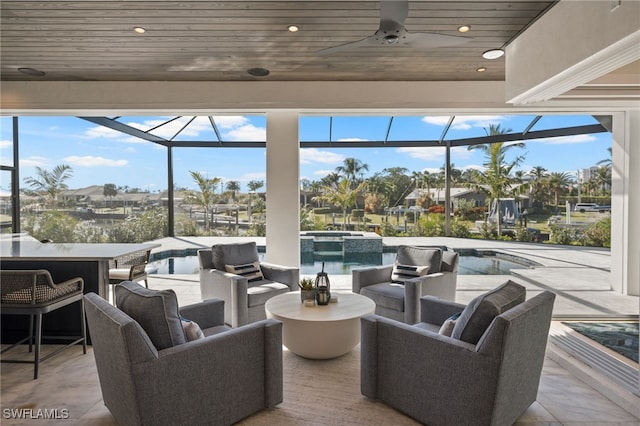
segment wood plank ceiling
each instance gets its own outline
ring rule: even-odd
[[[378,1],[260,1],[127,1],[3,0],[1,4],[0,79],[4,81],[37,80],[56,81],[243,81],[264,79],[274,81],[381,81],[504,80],[504,58],[486,61],[481,55],[486,50],[505,47],[511,40],[552,6],[554,1],[517,0],[513,1],[410,1],[405,27],[410,33],[425,32],[460,36],[457,27],[470,24],[471,30],[463,35],[473,40],[458,47],[421,49],[398,45],[362,47],[329,55],[318,55],[319,50],[362,39],[373,34],[380,25],[380,5]],[[269,69],[270,75],[256,78],[246,71],[256,67]],[[46,73],[39,77],[18,72],[18,68],[30,68]],[[301,29],[293,34],[286,29],[292,23]],[[145,34],[137,34],[132,30],[138,26],[145,28]],[[487,68],[484,72],[475,71],[481,67]]]

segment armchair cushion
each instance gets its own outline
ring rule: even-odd
[[[147,334],[157,350],[161,350],[170,347],[186,343],[187,341],[182,325],[178,308],[177,296],[173,290],[162,290],[162,291],[147,289],[132,281],[125,281],[115,286],[117,307],[140,324]]]
[[[484,333],[495,317],[501,314],[524,301],[526,296],[526,288],[509,280],[508,281],[491,291],[475,298],[466,306],[457,320],[451,335],[452,338],[461,340],[469,343],[476,344]]]
[[[248,303],[248,307],[253,307],[263,305],[272,297],[282,293],[286,293],[290,291],[290,287],[286,284],[265,280],[253,283],[250,283],[251,286],[247,288]]]
[[[225,265],[238,265],[251,263],[259,261],[256,243],[254,242],[246,242],[248,243],[226,244],[219,244],[212,246],[212,259],[214,268],[226,272]]]
[[[244,264],[235,265],[225,264],[225,270],[228,272],[248,278],[247,279],[249,283],[265,279],[261,270],[258,260],[250,263]]]
[[[399,246],[397,253],[396,261],[401,264],[406,265],[425,265],[429,266],[428,273],[431,274],[440,272],[442,259],[442,250],[428,248],[409,246]]]
[[[363,287],[359,293],[373,300],[377,307],[381,307],[391,309],[402,312],[404,311],[405,295],[405,290],[404,285],[390,282],[386,282]]]

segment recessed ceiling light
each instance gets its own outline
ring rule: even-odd
[[[485,67],[480,67],[475,70],[478,72],[484,72],[488,69]]]
[[[34,68],[24,67],[20,67],[22,68],[18,68],[18,71],[26,75],[32,76],[41,77],[45,76],[47,74],[45,72]]]
[[[258,77],[263,77],[268,76],[270,72],[268,69],[262,68],[251,68],[247,70],[248,74]]]
[[[300,29],[301,28],[297,25],[289,25],[287,28],[289,32],[298,32]]]
[[[146,32],[146,29],[142,27],[135,27],[134,26],[133,31],[139,34],[142,34]]]
[[[497,59],[503,56],[505,52],[501,49],[493,49],[483,52],[482,57],[490,60]]]
[[[465,33],[469,31],[471,28],[471,26],[469,25],[462,25],[457,28],[457,31],[461,33]]]

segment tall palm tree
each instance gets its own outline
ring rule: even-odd
[[[497,143],[473,145],[468,146],[469,150],[480,149],[485,155],[484,170],[480,174],[480,183],[485,184],[491,202],[495,202],[499,204],[501,199],[510,194],[511,190],[511,186],[514,182],[514,178],[511,174],[514,168],[518,166],[524,160],[524,156],[518,156],[507,162],[506,155],[511,148],[525,148],[525,143],[521,142],[517,143],[507,144],[503,142],[495,142]],[[489,128],[485,128],[485,133],[490,136],[510,133],[512,129],[501,128],[500,124],[496,125],[491,124]],[[497,223],[497,230],[499,236],[501,232],[501,214],[498,214]]]
[[[252,180],[247,183],[247,186],[250,192],[254,192],[255,193],[256,191],[264,186],[264,181],[260,180]]]
[[[199,191],[189,190],[185,192],[184,202],[190,204],[195,204],[203,207],[204,213],[205,230],[210,230],[210,225],[209,214],[214,202],[214,198],[216,189],[222,178],[215,177],[213,178],[207,178],[200,173],[195,171],[190,171],[191,176],[199,187]]]
[[[50,171],[36,166],[36,177],[27,177],[23,180],[37,193],[43,195],[47,198],[51,208],[55,208],[57,201],[58,194],[69,188],[65,182],[67,180],[73,175],[73,170],[69,165],[61,164],[54,167],[54,169]]]
[[[226,183],[226,190],[230,192],[231,192],[232,200],[234,201],[236,200],[237,192],[240,190],[241,186],[239,181],[233,180],[231,180]]]
[[[548,174],[547,169],[541,166],[536,166],[527,173],[532,179],[529,186],[532,201],[537,202],[543,202],[543,190]]]
[[[607,189],[611,187],[611,167],[600,167],[595,173],[593,177],[595,184],[600,191],[602,195],[606,195]]]
[[[341,208],[343,212],[343,230],[346,230],[346,220],[348,208],[355,206],[358,194],[364,189],[366,183],[362,182],[354,188],[352,188],[352,182],[347,179],[343,179],[338,182],[336,186],[328,186],[324,188],[324,192],[319,198],[333,205]]]
[[[343,165],[336,167],[335,172],[342,176],[346,179],[351,181],[352,185],[357,184],[359,180],[361,181],[362,179],[358,179],[358,175],[365,171],[369,170],[368,164],[362,162],[360,159],[352,158],[347,158],[343,161]]]
[[[605,159],[598,161],[596,164],[600,166],[604,166],[608,168],[611,168],[612,166],[612,147],[608,147],[607,150],[609,154],[609,157]]]
[[[550,191],[554,194],[554,200],[556,207],[559,207],[559,199],[560,195],[567,192],[569,187],[574,183],[573,178],[570,173],[566,172],[551,172],[548,177],[547,182],[548,187]]]

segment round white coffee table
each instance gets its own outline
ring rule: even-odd
[[[307,307],[300,301],[300,292],[290,292],[273,297],[266,302],[265,309],[267,318],[277,319],[283,323],[283,343],[290,351],[305,358],[318,359],[328,359],[340,356],[352,350],[360,341],[360,317],[375,312],[375,303],[370,299],[360,294],[333,292],[337,297],[338,301],[327,305]]]

